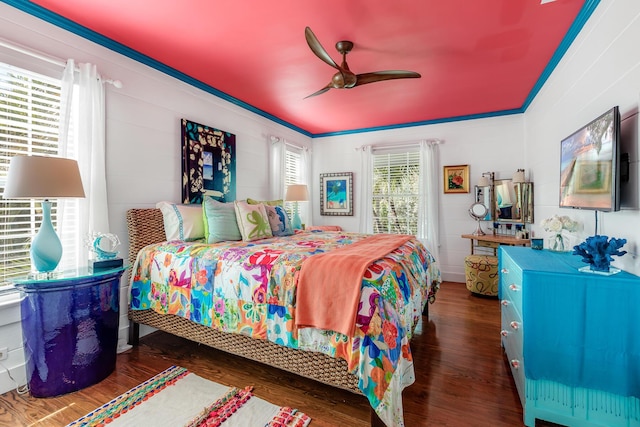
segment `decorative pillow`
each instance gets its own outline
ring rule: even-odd
[[[272,237],[272,233],[267,215],[263,204],[252,205],[246,202],[240,201],[234,201],[235,206],[236,216],[239,229],[242,236],[242,240],[246,241],[250,241],[259,239]]]
[[[260,204],[262,204],[266,206],[284,206],[284,200],[282,199],[267,201],[259,201],[254,199],[248,198],[247,197],[246,202],[249,204],[255,205]]]
[[[202,211],[202,206],[199,204],[178,204],[165,201],[156,203],[156,208],[160,209],[163,215],[163,219],[166,238],[168,240],[172,240],[193,241],[204,237],[204,227]]]
[[[207,243],[214,243],[224,241],[237,241],[242,240],[242,236],[240,232],[236,218],[235,207],[233,202],[226,203],[218,201],[210,197],[205,197],[204,201],[202,205],[202,209],[204,216],[204,233]]]
[[[266,211],[272,233],[275,236],[287,236],[295,234],[292,227],[287,213],[282,206],[265,206]]]
[[[342,231],[342,230],[341,226],[333,225],[323,225],[325,226],[320,225],[322,226],[309,226],[304,229],[307,231]]]

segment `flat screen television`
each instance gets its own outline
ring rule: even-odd
[[[619,164],[620,140],[620,118],[619,109],[617,105],[561,141],[560,200],[560,207],[604,211],[618,211],[620,207],[620,187]]]

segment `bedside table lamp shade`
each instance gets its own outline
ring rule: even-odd
[[[39,272],[51,272],[57,267],[62,255],[62,246],[51,221],[51,204],[48,199],[66,197],[85,197],[77,161],[71,159],[37,156],[16,156],[11,158],[6,185],[3,196],[6,199],[43,199],[42,204],[43,219],[40,229],[32,241],[31,248],[31,257],[34,268]]]
[[[302,229],[301,219],[299,215],[298,202],[303,201],[309,201],[309,195],[307,185],[303,184],[294,184],[288,186],[285,196],[285,201],[289,201],[294,202],[294,212],[292,220],[292,227],[295,229]]]

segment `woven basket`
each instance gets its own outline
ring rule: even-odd
[[[199,343],[275,367],[336,387],[360,394],[357,377],[348,372],[346,360],[336,359],[321,353],[298,350],[280,346],[269,341],[218,331],[175,315],[163,315],[150,310],[142,311],[129,309],[129,319],[133,322],[150,326]],[[162,215],[160,209],[131,209],[126,212],[130,247],[129,254],[129,262],[133,266],[139,251],[146,246],[166,240]]]

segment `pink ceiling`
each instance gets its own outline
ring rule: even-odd
[[[162,1],[150,0],[32,0],[35,4],[132,49],[135,55],[142,54],[226,95],[234,102],[313,136],[400,126],[521,110],[544,77],[543,73],[569,30],[579,19],[585,0],[558,0],[543,4],[538,0],[287,0],[265,1],[212,0]],[[327,84],[335,71],[312,53],[305,41],[304,29],[310,27],[335,62],[341,60],[334,46],[339,40],[352,40],[355,46],[347,58],[351,70],[358,73],[392,69],[418,71],[423,78],[378,82],[349,89],[335,90],[308,99],[304,98]]]

